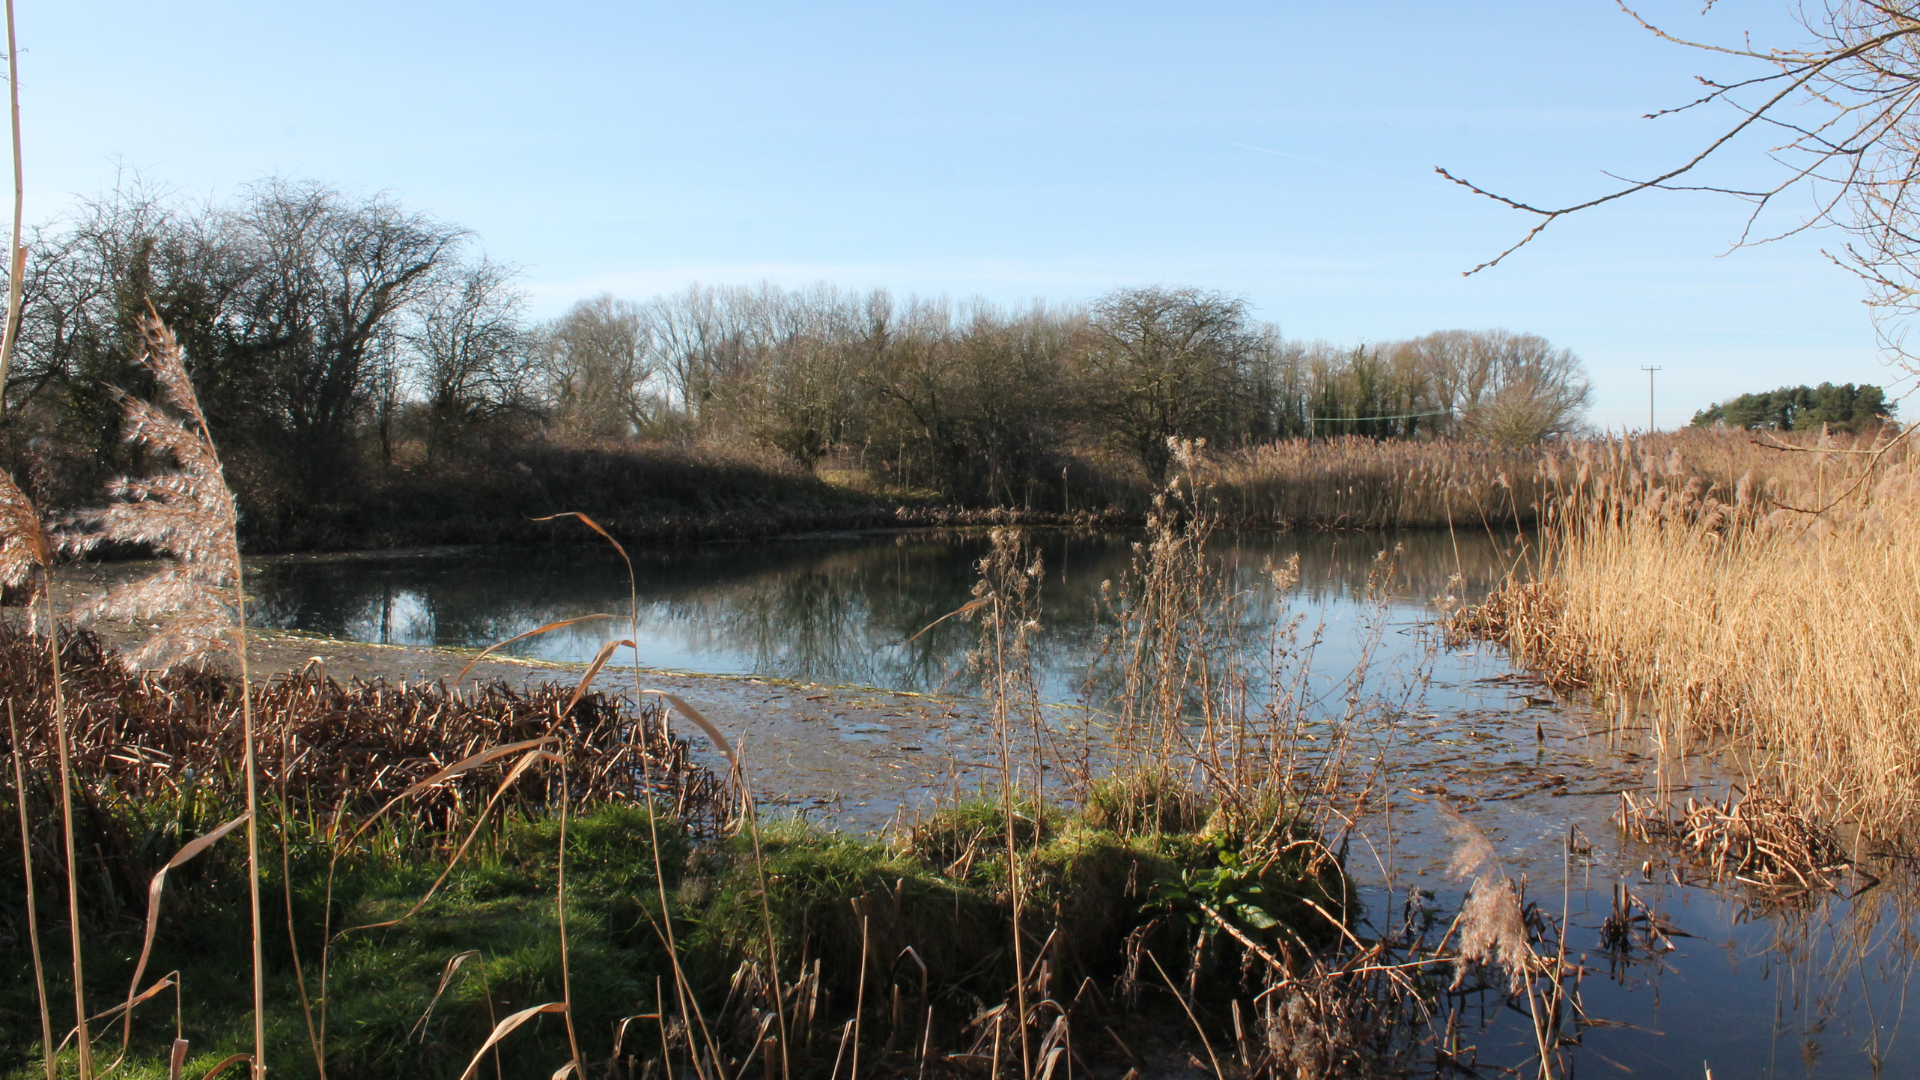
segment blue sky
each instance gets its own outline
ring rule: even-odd
[[[1655,193],[1562,222],[1500,267],[1468,279],[1459,274],[1516,240],[1528,222],[1433,175],[1437,164],[1539,204],[1580,200],[1607,189],[1602,170],[1645,175],[1712,136],[1725,113],[1639,119],[1698,94],[1692,77],[1742,69],[1651,38],[1608,0],[1459,3],[1057,4],[546,3],[52,3],[18,0],[29,219],[50,219],[127,168],[186,193],[219,196],[270,173],[382,191],[472,229],[491,256],[520,265],[541,314],[606,289],[637,298],[700,282],[832,283],[1004,301],[1087,298],[1118,284],[1188,283],[1242,295],[1290,337],[1375,342],[1446,328],[1502,327],[1539,333],[1585,357],[1596,383],[1595,425],[1646,426],[1646,365],[1659,366],[1659,424],[1672,427],[1718,397],[1806,380],[1891,382],[1854,278],[1820,254],[1842,238],[1825,232],[1729,253],[1747,208],[1716,196]],[[1783,3],[1659,1],[1641,11],[1688,36],[1796,44],[1803,36]],[[1740,145],[1713,177],[1746,182],[1767,174],[1763,143]]]

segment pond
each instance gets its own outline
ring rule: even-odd
[[[1695,798],[1722,795],[1739,778],[1705,757],[1662,758],[1639,732],[1618,730],[1575,703],[1554,700],[1490,648],[1445,650],[1432,631],[1435,597],[1476,595],[1528,563],[1521,538],[1480,533],[1380,535],[1220,535],[1212,549],[1240,593],[1240,638],[1254,651],[1297,618],[1299,638],[1315,641],[1310,677],[1332,689],[1364,667],[1369,691],[1397,702],[1367,751],[1388,768],[1384,795],[1356,819],[1350,862],[1374,921],[1390,919],[1413,890],[1444,912],[1458,911],[1465,887],[1446,872],[1453,847],[1445,806],[1486,833],[1531,900],[1566,922],[1569,947],[1586,965],[1581,1001],[1595,1022],[1572,1055],[1574,1075],[1682,1077],[1920,1077],[1920,1057],[1901,1021],[1915,950],[1916,890],[1892,879],[1849,878],[1849,896],[1821,892],[1785,897],[1736,883],[1706,884],[1660,850],[1631,840],[1613,820],[1621,792],[1659,784]],[[846,536],[635,551],[641,665],[921,692],[977,690],[966,659],[979,630],[955,618],[928,627],[969,600],[990,540],[976,532]],[[610,550],[587,546],[393,556],[262,560],[251,581],[260,625],[375,643],[477,648],[553,621],[628,608],[627,576]],[[1045,532],[1035,537],[1045,566],[1035,672],[1044,697],[1059,704],[1098,699],[1086,677],[1104,642],[1102,586],[1128,573],[1137,537]],[[1470,1019],[1461,1042],[1477,1045],[1482,1076],[1529,1059],[1532,1034],[1525,1015],[1497,1009]],[[595,622],[514,645],[511,652],[545,660],[584,662],[627,625]],[[1634,950],[1604,948],[1601,926],[1624,894],[1667,929]],[[1298,556],[1300,584],[1277,592],[1267,569]]]
[[[978,642],[978,629],[958,619],[931,625],[969,601],[991,539],[976,530],[649,548],[632,552],[639,605],[638,658],[642,667],[719,674],[753,674],[827,685],[857,685],[918,692],[977,689],[966,655]],[[585,623],[505,647],[508,654],[553,661],[588,662],[606,640],[628,637],[629,585],[619,557],[605,546],[583,545],[390,557],[292,557],[265,561],[252,571],[253,624],[378,644],[481,648],[549,623],[596,613],[618,614],[621,621]],[[1321,632],[1320,669],[1349,670],[1367,646],[1369,580],[1385,583],[1378,596],[1397,615],[1396,630],[1421,620],[1457,573],[1471,590],[1484,590],[1523,556],[1517,537],[1479,534],[1411,533],[1386,543],[1394,572],[1378,576],[1383,539],[1365,534],[1221,535],[1212,544],[1241,594],[1241,639],[1256,643],[1296,616]],[[1102,587],[1129,572],[1136,536],[1042,531],[1033,536],[1046,571],[1041,596],[1044,629],[1035,648],[1036,676],[1049,700],[1075,700],[1103,640]],[[1267,566],[1282,566],[1299,557],[1299,586],[1276,593]],[[1396,633],[1372,649],[1385,662],[1419,643]]]

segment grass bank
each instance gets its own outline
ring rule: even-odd
[[[1031,491],[1020,502],[1002,504],[957,504],[936,491],[892,488],[873,479],[854,457],[834,459],[815,472],[772,450],[747,444],[612,441],[572,446],[534,442],[426,464],[402,455],[393,467],[367,466],[363,485],[332,502],[283,501],[271,488],[241,489],[243,539],[251,552],[351,550],[448,544],[530,543],[575,537],[569,526],[536,520],[568,509],[589,513],[628,543],[748,539],[815,531],[968,525],[1056,526],[1106,529],[1144,526],[1159,486],[1129,457],[1089,450],[1071,456],[1057,487]],[[1459,440],[1383,440],[1345,437],[1315,441],[1291,440],[1217,452],[1187,444],[1176,468],[1219,522],[1232,527],[1270,529],[1506,528],[1532,524],[1538,510],[1537,451]]]
[[[270,807],[263,833],[269,1063],[273,1075],[318,1076],[314,1042],[325,1044],[326,1076],[460,1076],[503,1018],[556,1001],[573,1002],[569,1015],[539,1014],[483,1064],[505,1076],[544,1074],[570,1054],[623,1071],[690,1039],[737,1074],[755,1053],[783,1053],[791,1075],[821,1075],[857,1042],[873,1067],[894,1068],[976,1042],[978,1021],[1019,984],[1086,1017],[1112,1005],[1097,987],[1140,981],[1143,956],[1191,976],[1190,1004],[1218,1012],[1238,991],[1234,973],[1253,952],[1338,946],[1351,890],[1311,823],[1283,813],[1250,832],[1243,816],[1167,778],[1109,780],[1076,805],[964,800],[886,837],[848,836],[797,822],[756,823],[739,790],[693,761],[658,707],[631,714],[597,693],[570,703],[564,687],[520,695],[498,684],[465,692],[375,683],[343,687],[313,673],[273,681],[254,700]],[[246,851],[237,832],[165,873],[156,908],[146,886],[178,852],[245,808],[235,770],[239,685],[212,673],[136,678],[86,635],[69,636],[63,654],[75,769],[76,874],[69,877],[62,853],[55,741],[41,641],[0,628],[0,681],[22,710],[26,805],[49,1000],[72,1002],[72,957],[60,910],[69,881],[76,882],[96,1064],[126,1051],[122,1075],[164,1077],[176,1039],[186,1042],[186,1072],[198,1076],[251,1047]],[[0,862],[0,1073],[36,1076],[40,1043],[21,859]],[[444,766],[502,746],[550,745],[567,769],[531,771],[507,754],[436,782]],[[115,1005],[158,985],[124,1026]],[[764,1022],[777,1011],[794,1029],[777,1041]],[[11,792],[3,817],[15,822],[21,793]],[[865,1017],[857,1035],[842,1029],[846,1015]]]
[[[1645,439],[1581,444],[1548,458],[1542,472],[1551,490],[1537,579],[1512,582],[1455,624],[1459,632],[1498,639],[1559,688],[1589,693],[1624,723],[1651,722],[1658,736],[1683,746],[1734,745],[1754,777],[1806,809],[1859,822],[1874,834],[1912,837],[1920,807],[1920,687],[1913,662],[1920,649],[1920,459],[1886,440],[1687,432]]]

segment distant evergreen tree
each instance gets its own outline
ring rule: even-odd
[[[1734,428],[1792,431],[1819,430],[1824,423],[1833,431],[1854,433],[1873,430],[1889,421],[1896,406],[1886,401],[1882,387],[1849,383],[1837,385],[1825,381],[1816,387],[1800,386],[1779,388],[1765,393],[1741,395],[1697,412],[1691,421],[1694,427],[1724,426]]]

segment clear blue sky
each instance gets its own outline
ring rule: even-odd
[[[1290,337],[1378,341],[1454,327],[1535,331],[1582,354],[1596,379],[1596,425],[1646,425],[1646,365],[1659,365],[1659,424],[1672,427],[1718,397],[1806,380],[1890,382],[1855,280],[1820,255],[1833,233],[1728,254],[1746,208],[1708,195],[1654,194],[1565,221],[1491,273],[1459,275],[1517,238],[1528,222],[1434,176],[1436,164],[1541,204],[1580,200],[1607,188],[1600,170],[1647,174],[1709,137],[1726,114],[1639,119],[1697,94],[1692,75],[1739,70],[1649,37],[1607,0],[1417,3],[1120,4],[487,3],[339,0],[328,3],[18,1],[29,219],[50,219],[127,168],[187,193],[220,195],[272,173],[379,191],[474,229],[490,255],[522,266],[541,314],[603,290],[640,298],[692,282],[817,282],[1004,301],[1086,298],[1117,284],[1188,283],[1242,295]],[[1658,0],[1642,10],[1682,32],[1721,41],[1800,42],[1784,2]],[[1744,146],[1716,176],[1752,180],[1765,166],[1759,143]]]

